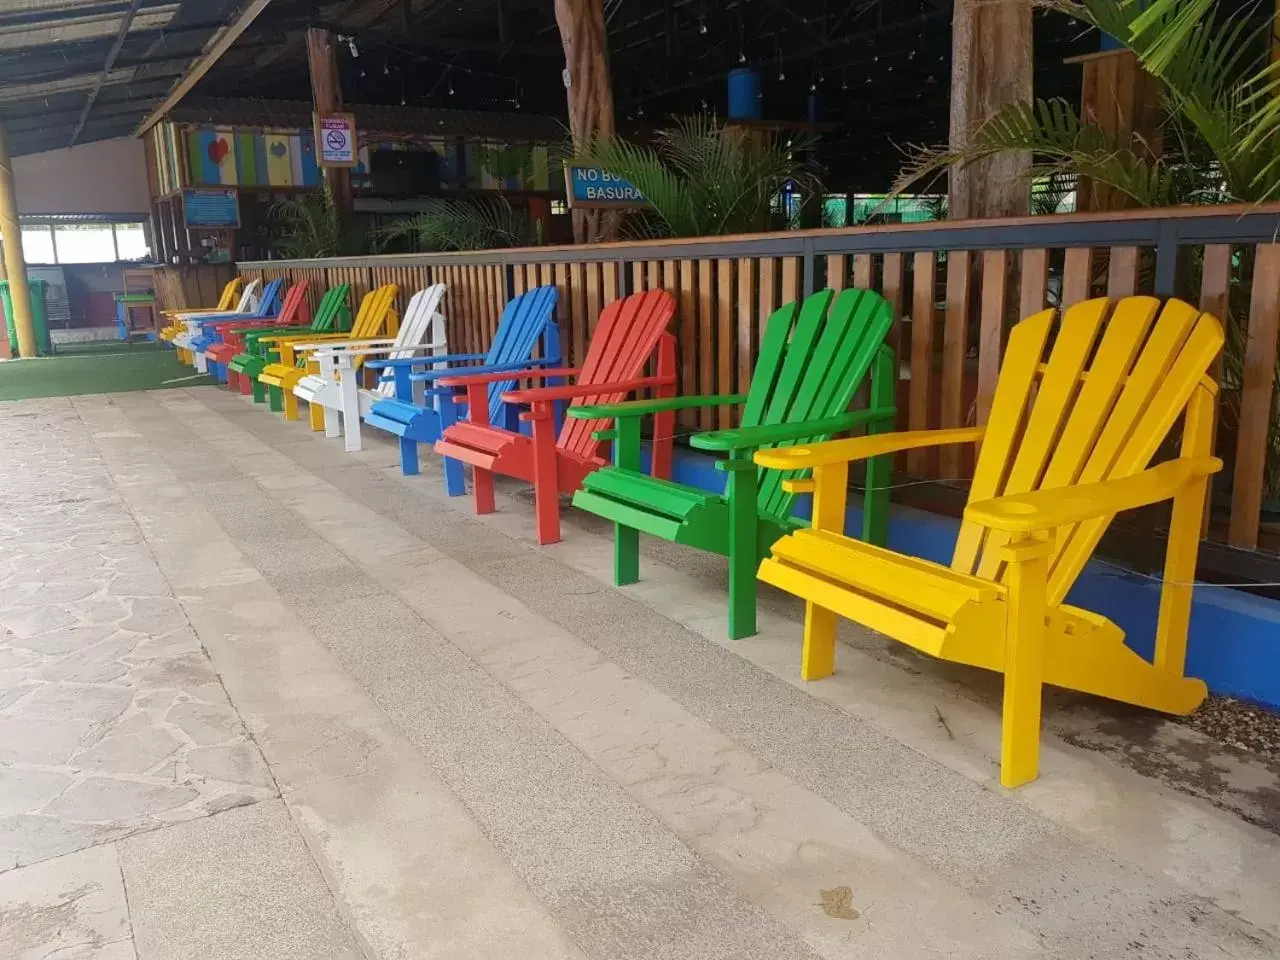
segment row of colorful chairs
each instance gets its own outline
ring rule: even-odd
[[[442,457],[447,493],[464,494],[463,464],[471,467],[476,512],[495,510],[495,474],[532,483],[539,543],[560,540],[560,496],[614,524],[614,581],[621,586],[638,580],[640,533],[724,555],[729,563],[729,634],[735,639],[755,633],[757,578],[804,599],[806,607],[801,672],[805,680],[826,677],[834,670],[836,617],[843,616],[939,658],[1004,674],[1001,782],[1012,788],[1037,776],[1042,686],[1052,684],[1175,713],[1189,713],[1205,698],[1204,683],[1184,675],[1195,561],[1208,477],[1222,466],[1211,454],[1215,385],[1207,373],[1224,340],[1220,322],[1184,303],[1134,296],[1114,304],[1104,298],[1037,314],[1012,327],[985,426],[892,433],[897,366],[888,340],[894,317],[885,299],[867,290],[820,291],[774,312],[765,323],[752,381],[745,395],[677,397],[675,301],[663,290],[633,294],[605,307],[579,367],[562,365],[555,287],[539,287],[508,303],[487,353],[448,353],[440,284],[414,294],[402,325],[394,313],[395,286],[381,287],[364,297],[353,323],[345,285],[327,292],[308,325],[304,283],[282,292],[273,282],[249,313],[178,314],[165,336],[203,368],[293,420],[305,400],[313,426],[359,450],[362,423],[397,436],[405,475],[419,472],[418,446],[428,442]],[[1123,632],[1105,617],[1067,603],[1068,595],[1115,513],[1166,500],[1174,505],[1154,656],[1148,661],[1125,645]],[[887,549],[891,462],[897,453],[948,444],[979,444],[974,479],[950,566]],[[682,409],[737,407],[736,427],[691,435],[690,446],[713,454],[726,482],[719,493],[671,480],[675,416]],[[866,462],[860,540],[845,534],[850,463]],[[1149,463],[1180,420],[1181,453],[1155,467]],[[651,419],[648,473],[641,425]],[[373,386],[360,386],[361,367],[374,375]]]

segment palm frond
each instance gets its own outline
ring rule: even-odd
[[[431,202],[426,210],[409,217],[392,222],[373,231],[372,238],[376,249],[383,251],[391,247],[406,246],[413,252],[457,251],[478,250],[533,245],[538,242],[533,223],[523,214],[516,211],[504,200],[484,201],[438,200]]]
[[[617,138],[580,145],[577,158],[631,183],[645,198],[650,208],[627,219],[626,232],[637,237],[717,235],[765,230],[776,225],[771,203],[789,180],[804,189],[817,189],[817,178],[799,158],[811,147],[811,139],[785,138],[728,125],[708,113],[675,119],[672,125],[657,132],[651,145],[636,144]]]

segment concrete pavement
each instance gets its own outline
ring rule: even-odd
[[[808,686],[797,681],[798,611],[781,595],[766,595],[759,637],[725,642],[722,561],[647,543],[640,585],[611,588],[609,528],[570,512],[562,545],[537,549],[525,490],[502,487],[497,514],[480,519],[443,495],[432,459],[418,478],[399,477],[394,448],[375,435],[359,455],[222,390],[199,389],[22,402],[0,406],[0,957],[93,959],[420,958],[1271,957],[1280,955],[1280,777],[1275,769],[1164,720],[1121,714],[1086,698],[1051,697],[1041,781],[1010,795],[997,788],[998,700],[991,679],[936,665],[847,625],[837,676]],[[1156,779],[1124,760],[1137,745]]]

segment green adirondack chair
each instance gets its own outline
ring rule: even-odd
[[[229,363],[229,369],[250,382],[253,398],[256,403],[267,402],[267,387],[258,381],[258,376],[267,365],[280,357],[273,347],[273,338],[291,334],[325,334],[350,331],[352,323],[352,315],[349,302],[351,287],[344,282],[328,290],[317,307],[311,325],[305,326],[275,327],[251,330],[244,335],[245,351],[235,356]]]
[[[575,506],[615,522],[615,583],[621,586],[639,580],[639,532],[723,555],[729,559],[729,634],[733,640],[756,633],[756,568],[776,540],[807,522],[792,515],[795,497],[808,489],[803,474],[760,470],[751,460],[755,450],[801,442],[816,442],[861,426],[874,434],[893,428],[896,368],[892,350],[883,343],[893,321],[890,305],[875,292],[824,290],[777,310],[768,320],[749,394],[659,399],[570,408],[567,415],[583,419],[612,418],[616,424],[600,436],[613,440],[613,464],[590,474],[572,500]],[[728,455],[715,466],[728,474],[723,496],[641,473],[641,418],[655,412],[744,403],[740,428],[695,434],[690,440],[693,447]],[[887,535],[889,458],[869,460],[862,537],[881,546]],[[870,373],[869,409],[849,413],[850,402]]]

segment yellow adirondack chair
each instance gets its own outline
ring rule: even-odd
[[[806,600],[802,677],[811,680],[828,676],[834,668],[836,616],[841,615],[942,659],[1004,673],[1001,783],[1013,788],[1037,777],[1042,684],[1046,683],[1176,714],[1191,713],[1207,695],[1203,681],[1183,676],[1192,591],[1208,477],[1222,467],[1211,452],[1216,386],[1206,372],[1224,342],[1220,321],[1181,301],[1130,296],[1116,305],[1099,298],[1069,308],[1049,345],[1056,311],[1038,313],[1012,328],[986,427],[884,434],[759,452],[754,461],[769,469],[814,471],[812,479],[788,481],[795,490],[814,492],[812,528],[783,537],[760,567],[759,578]],[[843,537],[848,462],[905,450],[966,442],[981,443],[969,499],[950,568]],[[1121,629],[1100,615],[1063,602],[1115,513],[1168,500],[1173,502],[1153,663],[1126,647]],[[1147,466],[1184,411],[1179,457],[1156,466]]]
[[[279,361],[266,366],[257,379],[269,387],[269,410],[283,412],[286,420],[299,420],[298,398],[293,389],[307,374],[319,374],[319,364],[308,357],[305,346],[346,342],[358,346],[358,342],[380,338],[395,338],[399,329],[399,317],[394,306],[399,289],[397,284],[386,284],[373,290],[363,298],[350,332],[330,334],[299,333],[286,336],[261,338],[261,343],[279,352]],[[324,430],[324,414],[322,405],[311,408],[310,421],[313,430]],[[353,375],[358,375],[364,356],[353,367]]]
[[[158,334],[159,339],[170,342],[176,337],[186,332],[186,324],[180,319],[180,315],[193,315],[199,313],[225,312],[234,308],[239,300],[243,284],[242,277],[235,277],[224,286],[217,304],[213,307],[190,310],[185,309],[165,311],[162,314],[171,320]],[[185,363],[186,357],[181,355],[188,351],[180,351],[180,357]]]

